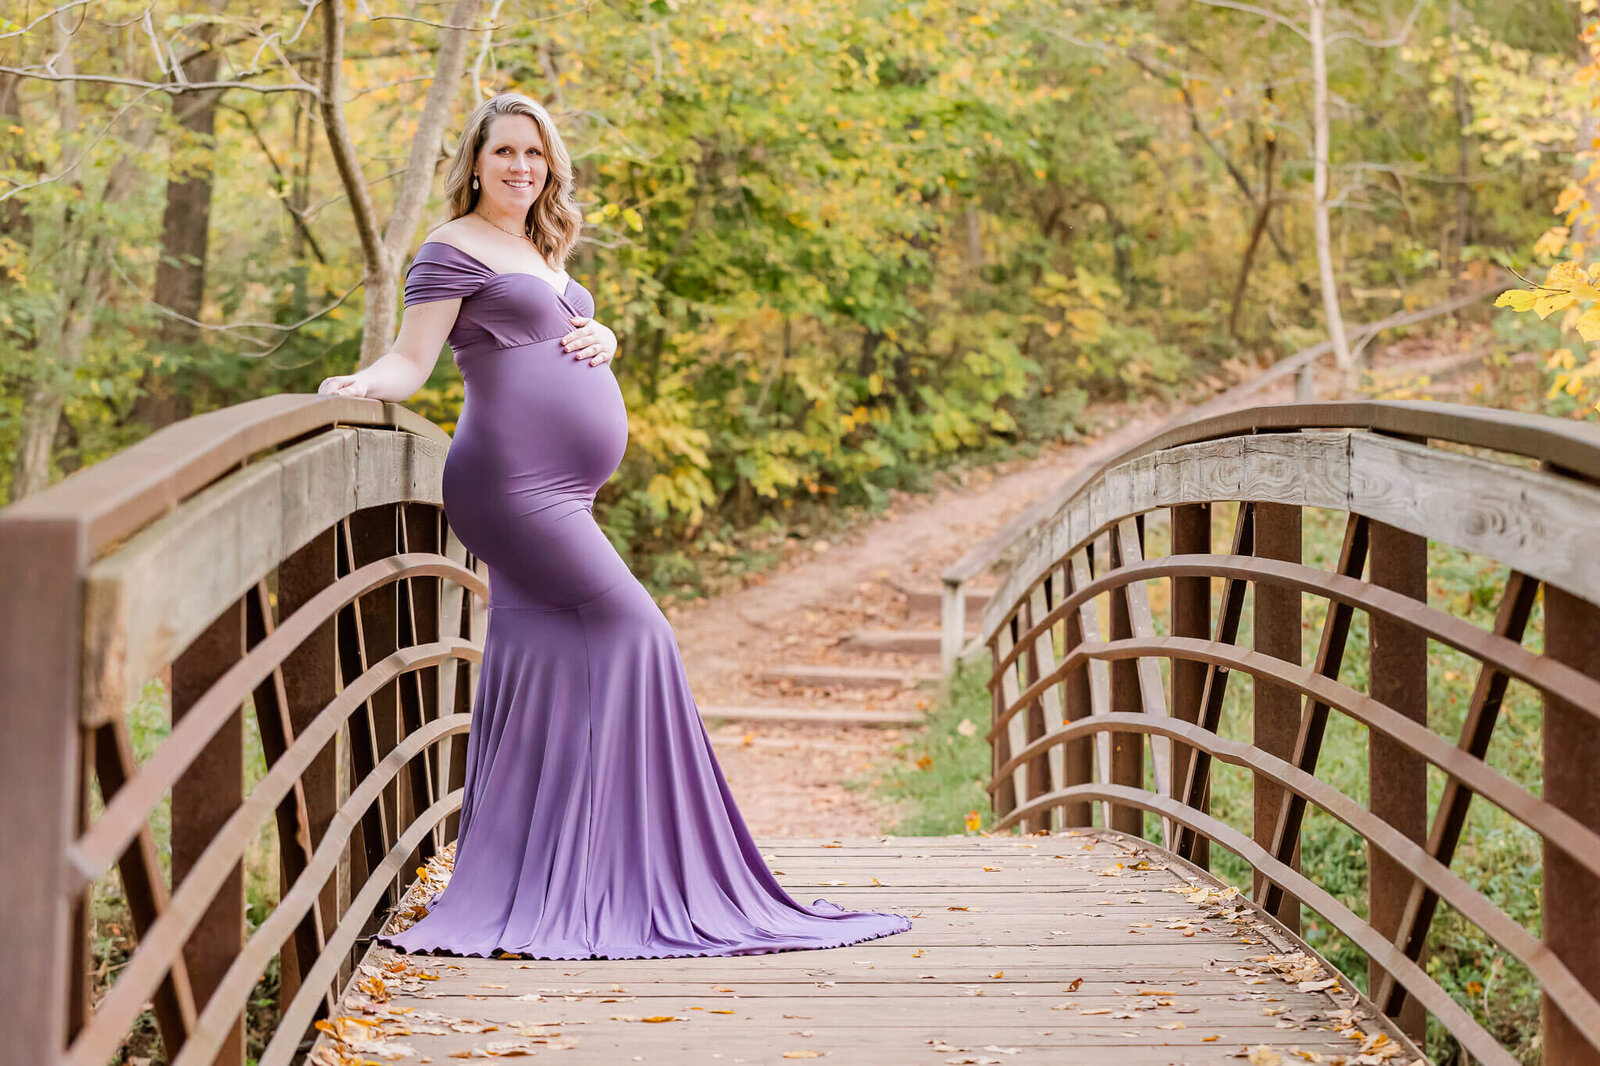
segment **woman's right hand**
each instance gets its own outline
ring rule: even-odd
[[[335,375],[324,379],[318,386],[318,395],[332,395],[361,398],[367,395],[366,384],[354,375]]]

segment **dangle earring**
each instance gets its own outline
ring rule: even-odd
[[[477,191],[479,187],[479,182],[477,176],[473,175],[471,187],[472,191]]]

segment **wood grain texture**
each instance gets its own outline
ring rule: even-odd
[[[395,1035],[417,1053],[398,1062],[443,1061],[506,1039],[570,1063],[769,1063],[792,1051],[852,1064],[944,1063],[965,1053],[1008,1061],[1226,1064],[1241,1060],[1246,1049],[1266,1044],[1289,1061],[1291,1048],[1346,1055],[1357,1042],[1340,1033],[1334,1013],[1353,1002],[1353,992],[1300,991],[1262,959],[1302,949],[1299,942],[1250,907],[1232,921],[1222,915],[1244,902],[1191,902],[1179,889],[1216,884],[1153,844],[1097,829],[1031,836],[858,838],[836,841],[758,838],[764,856],[784,886],[805,903],[822,894],[848,907],[898,911],[914,918],[907,933],[832,949],[783,951],[764,955],[622,960],[549,960],[403,956],[382,945],[367,953],[365,978],[398,960],[435,979],[380,977],[390,998],[366,1014],[367,994],[352,986],[342,998],[340,1014],[426,1023],[427,1015],[497,1026],[492,1032]],[[1360,1027],[1399,1037],[1359,999]]]
[[[406,432],[341,427],[262,458],[201,491],[93,564],[85,576],[83,695],[84,721],[101,722],[136,698],[143,684],[200,634],[221,611],[279,563],[345,515],[362,508],[405,501],[442,505],[439,492],[446,447],[433,439]]]

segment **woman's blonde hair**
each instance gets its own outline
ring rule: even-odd
[[[543,140],[548,173],[547,182],[531,206],[525,220],[525,232],[549,261],[559,266],[565,263],[579,239],[583,218],[575,199],[574,175],[570,155],[547,110],[540,103],[521,93],[500,93],[482,102],[468,118],[446,179],[446,200],[452,221],[474,210],[481,194],[470,186],[476,159],[487,139],[492,119],[500,115],[522,114],[531,118],[538,127]]]

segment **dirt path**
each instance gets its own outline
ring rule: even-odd
[[[853,651],[840,643],[855,629],[936,629],[937,614],[910,611],[904,589],[939,589],[938,573],[1039,496],[1091,465],[1145,438],[1171,416],[1171,411],[1148,407],[1126,411],[1113,429],[1098,438],[1071,444],[1051,442],[1034,459],[1009,461],[949,479],[927,495],[896,494],[889,508],[833,542],[814,540],[749,588],[668,609],[700,707],[752,705],[880,710],[924,709],[935,696],[934,687],[802,687],[761,679],[766,669],[816,664],[877,665],[937,673],[937,655]],[[805,837],[863,836],[888,832],[899,813],[874,800],[864,786],[882,764],[904,757],[897,750],[919,726],[728,721],[708,725],[716,752],[746,820],[754,834]],[[1377,352],[1377,368],[1427,367],[1462,349],[1459,337],[1418,345],[1414,339]],[[1238,403],[1240,407],[1291,401],[1293,384],[1286,380]]]

